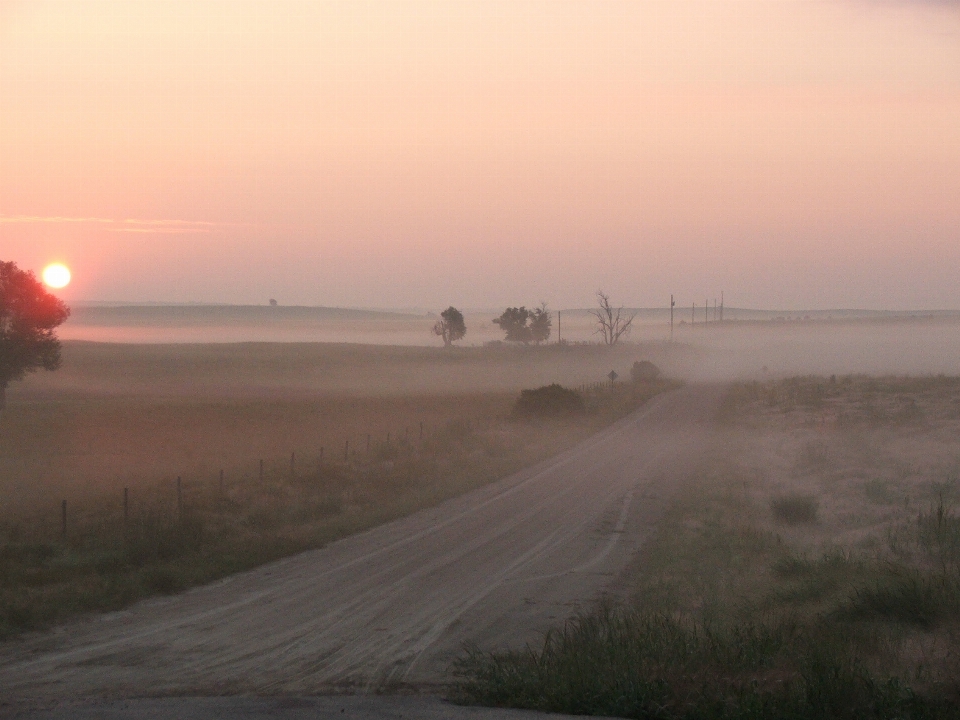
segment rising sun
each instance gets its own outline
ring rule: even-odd
[[[43,271],[42,275],[43,281],[47,286],[57,289],[65,287],[71,282],[71,273],[68,267],[60,263],[54,263],[46,267]]]

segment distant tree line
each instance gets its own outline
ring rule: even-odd
[[[526,344],[533,343],[538,345],[549,340],[552,328],[552,317],[545,302],[538,307],[529,309],[524,306],[506,308],[501,315],[492,321],[504,332],[506,341]],[[636,312],[627,313],[622,305],[616,309],[605,292],[598,290],[596,294],[598,307],[590,311],[596,320],[596,334],[600,335],[604,344],[611,346],[615,345],[631,331]],[[463,314],[456,307],[451,306],[441,313],[441,319],[434,324],[432,332],[443,339],[445,346],[449,346],[455,341],[463,338],[466,333],[466,326]]]

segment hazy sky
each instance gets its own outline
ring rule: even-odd
[[[672,291],[683,305],[725,292],[728,305],[783,308],[960,308],[960,1],[806,0],[522,0],[285,2],[142,0],[0,1],[0,258],[37,270],[55,259],[71,265],[75,278],[67,299],[237,302],[394,307],[491,307],[547,301],[553,308],[589,305],[598,286],[628,305],[663,305]]]

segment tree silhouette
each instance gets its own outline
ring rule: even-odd
[[[505,340],[511,342],[521,342],[525,344],[530,342],[532,338],[531,329],[526,325],[531,312],[523,306],[520,307],[508,308],[502,313],[500,317],[493,320],[493,323],[499,325],[505,334]]]
[[[66,320],[70,313],[69,308],[61,300],[45,290],[32,272],[20,270],[14,262],[0,262],[0,414],[5,408],[6,390],[10,382],[23,379],[26,375],[39,369],[54,370],[60,367],[61,361],[60,343],[53,330]]]
[[[436,335],[442,337],[445,346],[449,347],[453,342],[463,338],[467,331],[463,314],[451,305],[441,313],[441,319],[437,321],[433,327],[432,332]]]
[[[494,319],[493,323],[499,325],[505,333],[505,340],[512,342],[521,342],[526,344],[532,341],[538,344],[547,340],[550,334],[552,322],[545,302],[538,308],[529,310],[522,306],[518,308],[507,308],[499,318]]]
[[[591,311],[597,321],[598,328],[595,332],[601,335],[605,344],[612,346],[618,343],[621,337],[630,331],[636,312],[626,318],[623,306],[615,309],[611,305],[609,296],[601,290],[597,290],[597,297],[599,307]]]

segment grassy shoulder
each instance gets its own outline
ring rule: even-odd
[[[432,404],[431,424],[421,434],[415,400],[371,400],[363,407],[372,414],[389,415],[404,431],[357,438],[325,453],[296,453],[249,461],[222,474],[213,469],[179,478],[169,473],[153,480],[143,479],[129,493],[116,483],[94,486],[72,493],[65,536],[60,523],[59,503],[42,503],[0,516],[0,638],[46,627],[75,613],[116,609],[152,594],[175,592],[355,533],[482,486],[554,455],[629,413],[674,384],[664,381],[600,386],[584,393],[586,412],[552,417],[517,417],[511,412],[517,394],[503,392],[445,397],[441,408]],[[250,408],[244,405],[225,414],[241,426]],[[225,401],[219,401],[218,416],[223,416]],[[281,413],[283,401],[270,401]]]
[[[958,488],[960,380],[945,378],[860,378],[806,378],[736,386],[731,393],[711,459],[689,482],[629,571],[629,599],[577,616],[547,635],[542,645],[511,653],[472,653],[460,664],[462,698],[474,702],[583,714],[646,718],[960,718],[960,517],[955,510]]]

